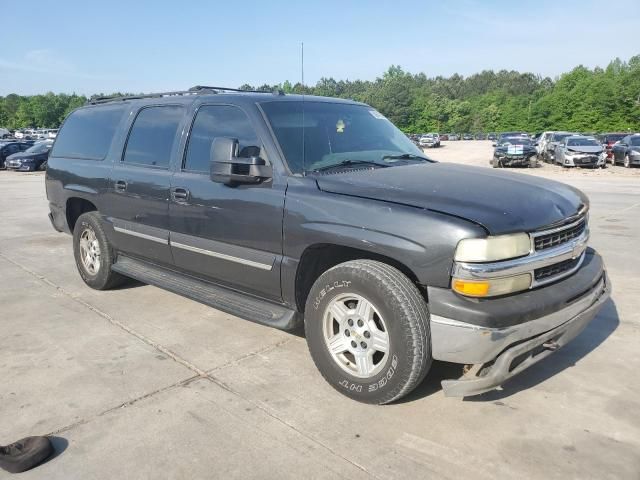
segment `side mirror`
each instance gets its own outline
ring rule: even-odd
[[[497,147],[497,143],[492,143],[492,147]]]
[[[238,157],[239,144],[238,140],[225,137],[217,137],[212,143],[210,154],[210,177],[212,181],[229,185],[244,184],[256,184],[272,177],[273,173],[272,166],[267,164],[265,160],[257,156],[243,157]]]

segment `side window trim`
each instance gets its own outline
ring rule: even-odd
[[[162,170],[170,170],[171,166],[171,155],[172,157],[179,141],[175,136],[174,141],[168,161],[167,165],[155,165],[133,162],[125,162],[125,157],[131,134],[138,118],[143,111],[147,109],[159,107],[176,107],[181,109],[184,118],[185,112],[185,105],[172,103],[170,104],[159,104],[143,105],[131,113],[135,113],[134,117],[129,126],[122,149],[118,164],[122,166],[125,165],[143,168]],[[181,120],[175,133],[176,137],[181,132],[180,128],[183,122]]]
[[[238,109],[244,114],[256,137],[260,144],[261,152],[267,162],[270,162],[266,157],[266,151],[264,146],[264,142],[249,114],[239,105],[228,103],[203,103],[198,105],[193,114],[186,137],[182,154],[182,157],[178,165],[178,171],[180,172],[194,174],[207,175],[207,172],[203,171],[186,169],[186,164],[192,133],[198,114],[203,107],[230,107]]]

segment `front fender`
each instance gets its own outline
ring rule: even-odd
[[[420,284],[445,288],[449,285],[454,252],[458,242],[463,238],[483,237],[487,234],[481,227],[463,219],[414,207],[320,191],[313,180],[308,178],[296,178],[289,182],[286,197],[283,224],[283,267],[282,278],[283,294],[287,300],[295,298],[295,282],[298,265],[305,251],[317,245],[342,246],[361,250],[390,258],[410,271]]]

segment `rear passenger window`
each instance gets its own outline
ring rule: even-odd
[[[199,107],[190,135],[184,166],[184,170],[195,172],[209,172],[210,151],[213,140],[217,137],[226,137],[239,139],[239,156],[243,157],[260,156],[260,142],[247,116],[241,109],[231,106],[205,106]]]
[[[183,108],[179,106],[155,106],[142,109],[138,114],[131,129],[123,157],[123,162],[141,165],[167,168],[169,163],[174,144],[177,138],[177,133],[183,114]]]
[[[56,157],[65,157],[95,160],[102,160],[106,156],[124,111],[124,105],[107,105],[103,106],[83,108],[75,111],[65,121],[57,137],[51,156]]]

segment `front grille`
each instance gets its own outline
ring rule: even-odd
[[[599,157],[595,156],[588,156],[586,157],[582,157],[575,160],[574,159],[574,163],[578,165],[587,164],[592,164],[597,163]]]
[[[534,277],[536,281],[544,280],[550,278],[568,271],[576,267],[580,260],[580,257],[572,259],[566,260],[549,266],[540,268],[534,271]]]
[[[575,225],[559,231],[543,235],[538,236],[534,238],[535,250],[538,251],[558,246],[570,241],[580,236],[586,230],[586,219],[584,219]]]

